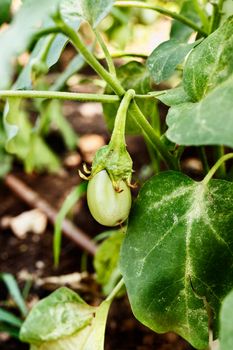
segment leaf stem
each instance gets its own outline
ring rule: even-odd
[[[101,47],[108,65],[109,71],[113,76],[116,76],[116,71],[115,66],[113,62],[111,54],[110,54],[108,49],[101,35],[97,29],[95,29],[93,30],[96,36],[98,42]]]
[[[133,99],[135,95],[135,91],[131,89],[125,93],[125,94],[119,106],[115,120],[113,132],[111,137],[110,144],[114,149],[119,149],[126,146],[125,143],[125,128],[127,113],[131,100]]]
[[[57,18],[57,23],[60,27],[61,31],[70,39],[74,46],[80,53],[85,59],[88,64],[107,82],[118,96],[123,96],[125,92],[125,91],[117,79],[103,67],[95,57],[88,49],[82,41],[78,33],[76,33],[74,29],[70,27],[60,18],[58,20]]]
[[[224,156],[225,153],[224,146],[220,145],[219,146],[215,146],[213,150],[214,155],[214,159],[217,161],[219,159],[223,156]],[[222,163],[217,172],[217,176],[221,178],[224,178],[226,175],[226,167],[224,163]]]
[[[154,130],[141,111],[135,101],[134,100],[130,106],[129,111],[129,112],[132,117],[142,130],[143,134],[146,134],[148,140],[151,144],[154,149],[160,153],[161,157],[165,162],[167,164],[168,168],[176,170],[178,169],[178,165],[176,160],[170,153],[167,149],[166,147],[161,141],[155,130]]]
[[[123,286],[124,285],[124,281],[123,278],[122,278],[115,287],[112,291],[108,296],[106,299],[106,301],[112,301],[116,296],[119,292]]]
[[[143,2],[137,1],[116,1],[114,5],[114,6],[123,7],[135,7],[140,8],[153,10],[177,20],[182,23],[190,27],[199,33],[204,36],[207,36],[208,34],[194,22],[182,15],[164,8],[163,7],[151,5]]]
[[[194,6],[202,22],[203,26],[206,31],[208,31],[209,27],[209,21],[206,13],[202,6],[200,5],[198,0],[193,0],[194,4]]]
[[[207,157],[206,154],[204,145],[203,147],[202,145],[199,149],[199,155],[203,166],[204,174],[207,174],[209,171],[210,170]]]
[[[211,180],[215,173],[219,168],[222,164],[228,160],[233,158],[233,153],[228,153],[220,158],[210,170],[203,180],[202,181],[203,184],[206,185],[207,185],[210,180]]]
[[[52,99],[67,100],[71,100],[85,102],[94,102],[113,103],[117,102],[121,99],[119,97],[115,95],[100,94],[78,93],[67,92],[49,91],[26,90],[3,90],[1,91],[0,92],[0,98],[18,97],[21,98],[35,98]]]
[[[147,59],[148,57],[148,55],[142,53],[138,53],[128,52],[119,51],[119,52],[110,53],[111,58],[115,58],[130,57],[136,57],[144,59]],[[104,56],[97,56],[97,57],[99,60],[104,59]]]
[[[125,91],[118,80],[118,79],[108,72],[104,68],[93,55],[86,47],[82,41],[79,35],[60,18],[55,19],[60,27],[62,32],[70,39],[74,46],[80,53],[84,57],[87,62],[110,86],[117,95],[121,97],[125,94]],[[137,105],[134,100],[129,109],[129,113],[132,105],[134,111],[132,115],[135,121],[140,127],[144,133],[146,133],[153,147],[159,152],[169,168],[173,169],[177,169],[177,163],[175,158],[173,157],[160,140],[156,133],[147,120]]]
[[[222,12],[223,7],[224,3],[225,0],[219,0],[218,3],[219,4],[213,4],[213,12],[211,20],[210,29],[210,34],[216,30],[219,26],[221,20]]]

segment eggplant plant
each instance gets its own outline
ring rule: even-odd
[[[87,194],[89,208],[95,219],[106,226],[115,226],[125,223],[127,229],[125,234],[114,232],[114,237],[107,238],[106,249],[100,249],[103,255],[117,247],[117,252],[108,258],[109,267],[119,276],[114,281],[119,281],[105,301],[98,307],[89,306],[75,293],[65,288],[56,291],[33,308],[21,328],[21,340],[31,344],[31,350],[76,349],[91,350],[104,349],[104,335],[107,316],[111,302],[125,286],[134,315],[143,324],[158,333],[175,332],[185,339],[197,350],[212,349],[212,341],[219,338],[219,350],[229,350],[233,348],[233,318],[232,307],[233,271],[233,170],[227,161],[233,159],[233,48],[233,12],[231,0],[190,0],[168,1],[60,0],[29,0],[24,2],[8,27],[0,33],[0,98],[7,101],[3,119],[6,133],[5,150],[14,155],[26,127],[17,116],[20,101],[24,99],[67,100],[98,102],[102,103],[105,120],[112,134],[109,144],[98,151],[90,171],[85,167],[86,174],[80,173],[81,177],[88,181]],[[171,19],[170,38],[156,47],[148,57],[143,53],[120,52],[118,56],[127,56],[132,59],[126,64],[117,67],[101,32],[101,22],[107,16],[114,16],[116,9],[124,18],[130,15],[125,10],[136,9],[153,12]],[[56,89],[40,90],[37,83],[39,78],[47,73],[52,65],[57,62],[67,41],[75,48],[80,56],[97,74],[105,83],[105,90],[99,94],[75,93],[58,90],[75,70],[70,68],[61,79],[62,85],[56,84]],[[125,141],[126,134],[143,134],[156,166],[156,174],[144,183],[131,207],[131,194],[133,166]],[[203,166],[203,177],[200,182],[190,178],[181,170],[181,157],[187,146],[195,146]],[[104,54],[106,65],[102,65],[91,49],[85,44],[80,29],[87,22]],[[13,84],[16,57],[27,50],[31,51],[31,59],[17,81]],[[160,102],[169,107],[165,123],[160,118],[157,106]],[[95,262],[100,277],[101,273],[101,254],[97,253]],[[164,89],[172,78],[174,83],[172,88]],[[22,153],[27,147],[28,141],[24,139]]]

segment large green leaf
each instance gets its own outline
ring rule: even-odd
[[[232,314],[233,306],[233,289],[226,297],[223,302],[220,314],[220,337],[219,335],[220,341],[220,349],[218,350],[226,350],[233,349],[233,312]]]
[[[137,94],[147,94],[151,89],[151,80],[149,72],[144,65],[140,63],[135,61],[131,61],[117,69],[117,76],[125,90],[134,89]],[[113,130],[116,115],[119,107],[119,102],[114,104],[103,104],[104,115],[107,125],[110,130]],[[150,119],[157,110],[156,102],[152,98],[147,100],[137,100],[138,105],[146,117]],[[126,133],[131,134],[137,134],[142,133],[140,129],[135,123],[131,116],[128,113],[126,123]],[[107,86],[105,93],[109,94],[113,93],[110,87]]]
[[[61,0],[55,0],[51,1],[43,0],[38,1],[34,0],[25,1],[8,29],[0,33],[0,45],[1,49],[0,58],[0,89],[3,89],[9,86],[11,79],[13,71],[13,66],[14,62],[18,56],[20,54],[26,50],[31,40],[36,32],[41,29],[43,24],[48,18],[48,17],[56,12],[58,5]]]
[[[112,7],[114,3],[114,0],[95,0],[93,3],[93,0],[63,0],[61,7],[63,13],[67,18],[71,19],[77,17],[82,19],[90,23],[91,26],[95,28],[101,21],[111,10]]]
[[[128,229],[121,253],[121,268],[132,308],[135,315],[142,323],[159,333],[174,331],[186,339],[197,349],[204,349],[208,347],[208,308],[211,307],[214,313],[214,329],[215,333],[220,304],[233,285],[233,183],[219,180],[211,180],[208,185],[196,182],[181,173],[175,172],[164,172],[148,181],[141,190],[130,215]]]
[[[171,32],[170,35],[171,39],[174,39],[182,41],[187,41],[190,36],[193,32],[194,30],[177,20],[174,20],[171,28]],[[200,19],[196,11],[195,2],[192,0],[184,0],[181,9],[180,14],[198,24],[200,24]]]
[[[213,145],[218,144],[233,147],[233,98],[233,78],[231,77],[225,82],[221,84],[200,101],[196,103],[185,103],[179,104],[170,108],[167,118],[167,123],[169,127],[167,133],[167,137],[174,142],[181,145]]]
[[[184,60],[187,55],[196,44],[194,43],[191,44],[178,41],[179,40],[171,39],[161,44],[152,52],[147,61],[147,66],[149,70],[154,81],[158,84],[163,81],[171,77],[175,70],[178,64],[184,61]]]
[[[219,84],[225,81],[233,71],[233,62],[232,58],[233,44],[233,33],[232,29],[233,25],[233,17],[230,17],[221,27],[208,37],[192,51],[187,60],[184,71],[183,84],[184,82],[184,88],[193,101],[197,101],[203,98],[209,91],[214,89]]]

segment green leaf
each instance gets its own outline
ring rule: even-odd
[[[169,139],[174,142],[181,145],[225,145],[233,148],[233,101],[232,97],[233,91],[233,80],[231,76],[228,80],[220,85],[200,101],[196,103],[184,103],[171,107],[166,120],[169,128],[166,134]]]
[[[41,344],[45,342],[51,341],[66,337],[74,334],[91,323],[95,309],[84,302],[84,300],[77,294],[71,290],[65,287],[61,287],[50,295],[36,304],[30,312],[26,320],[23,324],[20,333],[20,340],[34,344]]]
[[[179,334],[189,342],[197,349],[204,349],[208,347],[208,308],[212,309],[215,317],[213,326],[215,334],[217,330],[217,320],[221,302],[233,286],[233,238],[232,234],[233,216],[233,184],[222,180],[212,180],[206,185],[200,182],[196,182],[181,173],[171,171],[162,173],[150,179],[142,188],[130,215],[127,233],[122,247],[120,264],[133,312],[139,321],[158,333],[173,331]]]
[[[0,322],[4,322],[9,324],[13,326],[20,327],[22,323],[22,321],[17,317],[13,314],[9,312],[4,310],[5,309],[0,308]]]
[[[0,24],[1,26],[4,22],[8,22],[9,21],[11,16],[10,12],[11,4],[12,0],[1,0],[1,4],[0,19]]]
[[[137,94],[147,94],[151,89],[151,80],[149,72],[144,65],[140,63],[135,61],[131,61],[117,69],[117,76],[125,90],[134,89]],[[105,120],[109,129],[109,130],[113,130],[115,119],[116,114],[119,107],[119,103],[114,104],[103,104],[103,108]],[[137,104],[148,119],[152,118],[152,115],[157,112],[157,108],[156,103],[152,98],[147,100],[138,100]],[[137,126],[131,116],[128,113],[126,121],[126,133],[131,134],[140,134],[141,132],[140,128]],[[111,94],[113,93],[110,87],[107,86],[105,93],[107,94]]]
[[[171,29],[170,38],[182,41],[187,41],[194,30],[191,28],[185,25],[179,21],[178,20],[174,20]],[[195,5],[193,0],[184,0],[181,9],[180,14],[187,18],[191,20],[195,23],[200,24],[200,19],[196,11]]]
[[[94,259],[94,265],[97,276],[97,282],[102,285],[104,294],[107,295],[111,292],[118,281],[121,275],[119,269],[119,259],[120,249],[123,239],[125,235],[120,229],[116,231],[112,231],[111,235],[104,242],[99,245],[96,253]]]
[[[64,219],[73,207],[85,192],[86,192],[87,184],[88,183],[84,182],[74,188],[66,198],[56,218],[55,224],[54,237],[53,247],[54,255],[54,262],[56,266],[59,264],[60,251],[61,247],[61,236],[62,224]]]
[[[4,282],[7,287],[8,291],[12,298],[15,302],[19,309],[22,315],[22,316],[26,316],[28,310],[19,288],[16,280],[13,275],[12,275],[8,273],[1,273],[0,275],[0,279]]]
[[[226,297],[223,301],[220,314],[220,336],[219,334],[220,342],[220,350],[228,350],[233,348],[233,316],[232,312],[233,308],[233,291],[231,291]]]
[[[172,76],[178,64],[183,62],[188,53],[189,53],[196,44],[196,43],[189,44],[178,41],[174,39],[171,39],[161,44],[152,52],[148,58],[147,62],[147,66],[154,81],[158,84],[163,81],[166,80]]]
[[[24,162],[26,171],[30,172],[34,169],[41,171],[42,170],[47,169],[51,171],[58,171],[60,163],[58,159],[52,151],[48,147],[40,136],[32,126],[26,113],[20,109],[21,99],[17,98],[9,98],[5,109],[4,120],[4,124],[6,132],[7,137],[5,146],[8,153],[15,155],[20,158]]]
[[[96,0],[93,4],[93,0],[64,0],[61,5],[61,8],[63,15],[70,19],[78,17],[88,22],[94,28],[98,27],[97,26],[102,20],[111,10],[115,0]]]
[[[233,42],[233,33],[232,29],[233,23],[233,17],[230,17],[221,27],[208,37],[192,51],[187,60],[184,70],[183,82],[184,88],[188,95],[195,101],[201,100],[207,93],[212,90],[218,85],[228,79],[233,72],[233,62],[232,58]]]
[[[23,325],[20,332],[20,340],[31,343],[31,350],[72,350],[76,349],[83,350],[104,350],[104,337],[107,317],[110,305],[112,300],[107,300],[101,303],[100,307],[92,307],[88,305],[75,293],[67,288],[62,287],[40,302],[33,308]]]
[[[158,99],[166,105],[168,106],[172,106],[181,104],[187,102],[191,102],[191,100],[189,96],[187,95],[182,86],[180,86],[178,87],[164,91],[164,93],[160,95],[157,95],[156,98]]]
[[[22,6],[14,18],[9,28],[4,31],[0,33],[0,45],[1,49],[0,60],[0,74],[1,78],[0,83],[0,89],[3,89],[9,87],[13,72],[13,65],[16,59],[20,54],[26,50],[29,45],[31,40],[35,34],[37,32],[41,29],[43,24],[48,18],[50,16],[56,12],[58,5],[61,0],[55,0],[51,1],[43,0],[37,1],[33,0],[29,0],[24,2]]]

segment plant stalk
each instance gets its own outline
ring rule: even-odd
[[[111,54],[110,54],[108,49],[101,35],[98,30],[94,29],[94,32],[98,41],[98,42],[101,47],[104,54],[104,58],[106,59],[108,65],[109,71],[112,75],[116,77],[116,71],[115,66],[113,62]]]
[[[135,91],[131,89],[125,93],[125,94],[119,106],[115,120],[113,132],[111,137],[110,144],[114,149],[120,149],[123,145],[125,148],[125,131],[126,119],[129,106],[131,101],[134,97],[135,95]]]
[[[74,46],[80,54],[84,57],[86,61],[97,73],[100,76],[107,82],[118,96],[123,96],[125,92],[124,88],[121,85],[117,79],[111,74],[107,71],[105,69],[88,49],[82,41],[78,33],[76,33],[74,29],[68,26],[65,22],[60,19],[57,24],[61,26],[60,27],[61,31],[70,39]]]
[[[210,170],[203,180],[202,181],[203,184],[205,185],[209,184],[208,183],[212,178],[221,165],[228,160],[233,158],[233,153],[228,153],[220,158],[214,165]]]
[[[0,91],[0,98],[16,97],[23,98],[35,98],[50,99],[69,100],[89,102],[93,102],[114,103],[120,101],[119,97],[115,95],[94,94],[84,93],[61,92],[55,91],[47,91],[27,90],[4,90]]]

